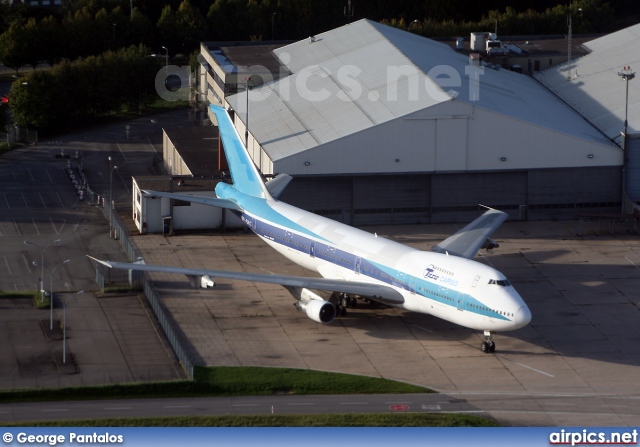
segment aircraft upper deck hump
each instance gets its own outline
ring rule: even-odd
[[[245,194],[252,196],[266,199],[271,198],[259,172],[249,155],[227,112],[224,108],[214,105],[210,105],[211,111],[215,114],[219,130],[220,135],[233,182],[233,188]]]

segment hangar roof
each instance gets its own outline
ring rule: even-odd
[[[271,158],[275,161],[397,118],[449,101],[460,101],[539,126],[592,141],[607,142],[606,138],[547,90],[527,76],[504,70],[470,65],[470,57],[458,53],[445,44],[368,20],[364,19],[273,51],[292,75],[249,91],[250,131]],[[226,98],[241,120],[245,121],[247,100],[244,92]]]
[[[623,130],[625,113],[626,91],[625,82],[620,75],[625,66],[640,68],[640,47],[637,43],[640,39],[640,24],[633,26],[583,44],[592,52],[586,56],[536,74],[536,78],[570,105],[610,138],[620,141],[620,134]],[[630,132],[640,132],[640,78],[628,82],[629,91],[628,108],[628,130]]]

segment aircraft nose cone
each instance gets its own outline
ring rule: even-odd
[[[515,317],[515,322],[518,327],[523,327],[527,325],[531,320],[532,316],[530,311],[528,307],[527,306],[523,306],[516,312]]]

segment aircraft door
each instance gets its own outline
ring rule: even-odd
[[[462,293],[456,292],[455,291],[456,306],[459,311],[463,311],[464,309],[464,296]]]
[[[315,241],[311,241],[309,251],[310,257],[315,258]]]
[[[360,257],[356,257],[355,262],[355,266],[354,270],[356,274],[360,274],[361,272],[362,259]]]

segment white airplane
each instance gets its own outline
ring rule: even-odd
[[[150,191],[143,191],[147,194],[226,208],[238,214],[247,227],[273,248],[294,262],[320,274],[324,278],[288,276],[201,269],[112,262],[90,258],[103,265],[112,268],[185,274],[199,280],[202,287],[213,286],[212,277],[281,284],[297,299],[296,308],[318,323],[330,323],[360,298],[411,311],[429,314],[471,329],[484,331],[485,338],[480,349],[487,353],[496,351],[492,333],[520,329],[531,321],[530,310],[503,274],[491,267],[472,260],[480,248],[492,248],[498,245],[488,237],[507,217],[506,213],[491,208],[471,223],[433,248],[432,252],[421,251],[300,209],[276,200],[292,177],[282,174],[266,184],[245,148],[225,109],[211,105],[217,121],[233,184],[221,182],[215,187],[216,198]],[[332,292],[331,298],[327,301],[311,289]]]

